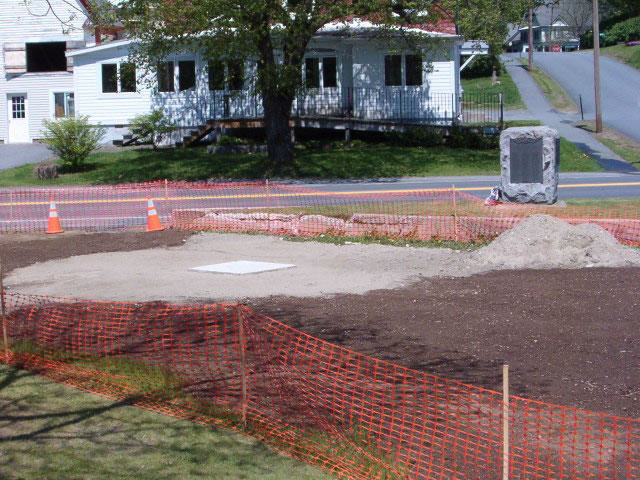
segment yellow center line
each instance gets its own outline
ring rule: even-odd
[[[328,192],[317,191],[313,192],[276,193],[267,195],[266,193],[230,195],[206,195],[190,196],[158,197],[154,198],[155,202],[192,200],[203,200],[226,199],[230,200],[246,198],[265,198],[302,197],[325,196],[336,196],[359,195],[361,196],[383,194],[404,194],[451,191],[451,188],[435,188],[431,189],[388,190],[366,191]],[[146,202],[147,198],[139,198],[103,199],[77,200],[67,200],[55,201],[59,205],[99,204],[118,203]],[[640,186],[640,182],[599,183],[572,184],[559,185],[559,188],[600,187],[625,186]],[[26,206],[49,205],[49,201],[35,201],[33,202],[24,202],[0,203],[0,206]],[[489,191],[491,187],[464,187],[455,189],[457,191]]]

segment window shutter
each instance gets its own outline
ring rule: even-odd
[[[24,43],[5,43],[3,48],[4,52],[5,70],[6,73],[15,74],[21,74],[26,73],[26,48]]]
[[[67,52],[78,49],[84,48],[86,45],[86,43],[82,41],[69,41],[67,42],[66,43],[66,50]],[[67,71],[72,73],[73,69],[73,58],[71,57],[67,57]]]

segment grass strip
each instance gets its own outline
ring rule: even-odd
[[[212,478],[227,480],[255,479],[282,480],[295,479],[316,480],[334,478],[325,472],[275,452],[252,438],[141,409],[76,390],[39,377],[31,373],[0,364],[0,405],[3,415],[0,419],[0,469],[5,480],[79,479],[91,478],[97,480],[125,479],[129,480],[172,479],[198,480]]]
[[[357,469],[363,469],[375,478],[388,479],[405,478],[401,467],[388,468],[396,463],[374,444],[367,431],[356,423],[334,419],[339,425],[340,434],[337,438],[322,431],[308,428],[302,428],[282,422],[277,418],[271,418],[272,427],[279,431],[279,435],[265,434],[264,421],[270,417],[261,412],[260,421],[254,425],[250,420],[244,429],[240,413],[226,406],[194,397],[185,391],[189,386],[181,375],[165,366],[150,364],[121,357],[106,357],[74,353],[43,348],[29,341],[13,342],[10,347],[18,366],[44,363],[57,374],[81,388],[99,392],[125,391],[128,398],[149,399],[154,404],[166,404],[170,409],[183,408],[195,413],[198,418],[219,421],[226,427],[244,431],[248,435],[264,439],[277,449],[314,463],[318,462],[329,467],[336,465],[343,469],[346,463]],[[301,478],[317,479],[333,478],[311,467],[305,468],[290,459],[296,468],[308,474]],[[227,478],[266,478],[261,475],[255,476],[243,476],[240,465],[238,477],[222,477]],[[279,477],[272,478],[300,478],[296,476]],[[282,435],[283,430],[287,431],[287,435]],[[283,458],[275,453],[278,460]],[[127,402],[119,402],[122,407]],[[269,466],[268,459],[265,466]]]
[[[636,69],[640,69],[640,46],[613,45],[615,46],[603,47],[600,48],[600,54],[609,57],[626,64]],[[592,53],[592,49],[588,50]]]
[[[213,179],[250,179],[263,178],[268,168],[267,158],[264,154],[215,156],[210,155],[204,146],[190,149],[166,149],[155,151],[148,149],[136,149],[113,152],[98,152],[89,157],[84,171],[60,175],[57,179],[39,180],[32,175],[33,165],[25,165],[0,172],[0,187],[85,185],[92,184],[116,184],[160,180],[183,181],[199,181]],[[458,149],[443,147],[399,147],[380,144],[365,144],[357,146],[326,150],[322,148],[297,150],[295,162],[299,172],[298,178],[375,178],[386,177],[483,175],[500,174],[498,149],[486,150]],[[566,141],[561,144],[561,171],[601,171],[595,161],[578,153],[578,149]]]
[[[577,125],[589,132],[592,136],[612,150],[612,151],[637,168],[640,168],[640,143],[612,129],[605,127],[602,133],[599,134],[595,133],[595,121],[582,121]]]
[[[533,72],[529,72],[543,93],[556,110],[567,113],[577,113],[578,109],[574,102],[570,98],[562,87],[554,80],[542,70],[538,67],[536,67]],[[528,66],[528,60],[524,58],[519,58],[520,62]]]

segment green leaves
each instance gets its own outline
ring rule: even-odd
[[[44,141],[48,144],[48,148],[59,157],[62,162],[63,170],[70,172],[77,172],[82,170],[84,162],[91,152],[97,148],[101,139],[106,134],[106,129],[100,126],[90,125],[88,116],[80,116],[78,117],[66,117],[53,121],[45,119],[43,122],[45,129],[45,133]]]

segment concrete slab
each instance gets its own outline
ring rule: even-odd
[[[241,275],[259,273],[278,270],[294,268],[295,264],[287,264],[252,261],[234,261],[224,263],[208,265],[190,268],[189,270],[202,272],[217,273]]]

